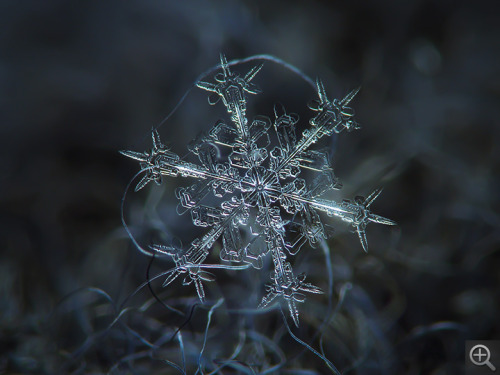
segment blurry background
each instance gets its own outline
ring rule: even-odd
[[[120,218],[121,196],[138,166],[117,153],[122,149],[143,150],[150,146],[149,131],[169,113],[200,73],[217,64],[221,51],[231,60],[265,52],[291,63],[312,77],[321,77],[330,96],[339,97],[358,85],[363,87],[353,104],[362,130],[339,137],[333,164],[345,187],[345,197],[368,193],[377,186],[386,187],[373,210],[398,222],[398,229],[368,228],[370,255],[363,254],[355,235],[342,233],[331,242],[335,284],[350,281],[373,302],[373,314],[379,317],[381,339],[390,350],[388,367],[395,373],[452,374],[462,369],[464,339],[500,339],[500,268],[499,165],[500,33],[498,11],[492,2],[410,0],[402,2],[382,1],[265,2],[241,1],[121,1],[115,0],[78,2],[50,0],[21,2],[2,0],[0,10],[0,373],[54,373],[72,359],[63,372],[106,372],[129,351],[116,345],[113,353],[85,349],[75,353],[96,328],[89,326],[85,308],[97,298],[84,291],[71,304],[60,307],[60,299],[79,288],[97,287],[120,301],[145,279],[148,261],[132,247],[122,228]],[[197,132],[209,129],[215,118],[203,117],[213,109],[203,100],[197,106],[195,93],[159,131],[179,154]],[[356,355],[352,360],[332,359],[339,369],[361,374],[384,373],[381,369],[356,363]],[[328,371],[321,360],[311,355],[307,365],[298,360],[286,368],[317,368],[320,374]],[[140,214],[146,195],[131,196],[126,211]],[[293,100],[295,92],[284,88],[278,100]],[[72,320],[53,319],[55,309],[59,315],[71,310]],[[155,369],[169,374],[167,364],[154,362]],[[296,93],[307,101],[313,91]],[[357,315],[353,310],[344,312],[346,317]],[[357,333],[344,339],[357,341]],[[145,361],[144,374],[152,372]],[[264,89],[267,81],[255,80]],[[96,339],[90,346],[104,345]]]

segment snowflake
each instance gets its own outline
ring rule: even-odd
[[[342,188],[329,163],[326,151],[311,150],[311,146],[321,139],[343,131],[349,132],[360,128],[353,118],[354,112],[348,105],[357,93],[356,89],[340,100],[328,98],[322,83],[318,78],[316,84],[318,97],[308,107],[316,113],[309,121],[310,126],[299,137],[295,131],[299,116],[285,113],[285,109],[275,106],[275,122],[264,116],[257,116],[250,123],[247,117],[247,94],[257,94],[262,92],[252,81],[264,64],[256,65],[243,78],[231,71],[225,56],[221,55],[221,72],[215,75],[215,83],[199,81],[196,86],[209,92],[209,104],[214,105],[221,100],[230,115],[230,122],[218,121],[207,134],[201,133],[188,147],[190,152],[198,157],[199,163],[193,163],[183,160],[163,144],[156,129],[152,132],[153,148],[148,152],[121,151],[123,155],[139,161],[145,175],[137,185],[136,192],[152,181],[160,185],[164,176],[187,177],[196,180],[191,186],[179,188],[176,193],[180,205],[189,213],[195,226],[210,228],[204,235],[196,239],[186,248],[156,244],[149,246],[153,251],[171,257],[176,266],[168,274],[163,285],[167,286],[182,274],[184,285],[194,284],[201,301],[205,298],[203,283],[214,280],[214,275],[201,269],[216,241],[223,240],[219,255],[223,264],[241,263],[262,269],[264,257],[271,256],[274,267],[266,292],[259,306],[265,307],[279,297],[287,303],[293,322],[298,326],[299,315],[296,303],[305,301],[305,293],[322,293],[321,289],[305,281],[305,274],[295,275],[287,258],[296,254],[305,242],[314,247],[329,235],[319,212],[351,224],[357,233],[364,251],[368,250],[365,229],[369,222],[395,226],[393,221],[372,213],[369,208],[382,190],[377,190],[368,196],[340,202],[323,198],[325,191]],[[309,182],[299,177],[305,168],[317,175]],[[210,193],[221,201],[218,205],[203,205]],[[273,132],[275,140],[273,148],[270,136]]]

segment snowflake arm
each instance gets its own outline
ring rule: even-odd
[[[309,106],[311,110],[318,112],[316,116],[310,120],[310,124],[314,127],[319,127],[324,128],[324,133],[330,135],[334,132],[339,133],[345,130],[349,131],[360,129],[359,125],[353,120],[354,112],[352,108],[347,106],[361,89],[359,88],[353,90],[340,100],[334,99],[330,101],[327,96],[322,81],[318,79],[316,82],[319,100],[314,100],[310,106]]]
[[[330,216],[337,216],[343,221],[351,224],[355,229],[365,252],[368,252],[368,245],[365,230],[367,223],[372,222],[387,225],[396,225],[396,222],[378,215],[373,214],[369,209],[370,206],[373,202],[380,194],[383,189],[377,189],[366,198],[359,196],[355,197],[354,201],[345,200],[340,204],[334,201],[330,201],[322,199],[317,199],[310,201],[310,204],[319,210],[325,212]]]
[[[318,294],[324,293],[321,289],[309,283],[304,282],[306,277],[305,272],[295,277],[292,270],[290,263],[284,261],[284,254],[278,252],[273,258],[275,265],[275,272],[271,279],[272,279],[272,283],[266,285],[266,292],[259,306],[261,309],[267,306],[280,295],[286,302],[291,316],[296,326],[299,327],[299,313],[296,304],[305,302],[305,296],[303,292]]]
[[[145,175],[135,187],[135,192],[139,191],[152,181],[159,185],[162,181],[160,167],[163,159],[174,158],[178,156],[168,150],[161,142],[158,132],[155,129],[152,133],[153,146],[152,150],[141,153],[133,151],[120,151],[121,154],[132,159],[139,161],[142,169],[146,171]]]
[[[221,98],[228,111],[231,115],[231,119],[234,123],[240,139],[246,141],[249,135],[248,125],[248,121],[246,117],[246,102],[245,93],[256,94],[262,91],[254,84],[250,82],[261,69],[263,64],[258,65],[254,67],[242,78],[236,74],[231,72],[225,55],[221,54],[220,57],[221,62],[220,64],[223,71],[215,76],[216,84],[201,81],[196,84],[200,88],[213,93],[209,98],[209,103],[212,105],[216,104]]]

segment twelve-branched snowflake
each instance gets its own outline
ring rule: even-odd
[[[370,206],[382,190],[375,190],[368,198],[356,197],[353,201],[345,200],[340,203],[320,197],[329,189],[340,189],[341,185],[334,174],[325,151],[309,150],[311,146],[323,137],[360,128],[353,118],[354,112],[348,105],[356,94],[356,89],[341,100],[329,100],[320,79],[316,82],[318,97],[309,107],[317,113],[309,121],[310,126],[299,138],[296,133],[297,115],[286,113],[282,108],[275,108],[275,119],[273,124],[268,117],[258,116],[249,122],[246,114],[247,94],[257,94],[261,90],[251,81],[264,65],[255,66],[243,78],[231,71],[225,57],[221,55],[222,72],[215,76],[216,83],[198,82],[197,87],[210,92],[209,103],[213,105],[221,99],[231,117],[231,122],[218,121],[207,134],[201,134],[189,146],[189,151],[198,157],[200,165],[185,161],[162,144],[158,132],[152,131],[153,148],[146,152],[122,151],[123,155],[139,161],[145,174],[134,190],[140,190],[151,181],[161,184],[162,176],[187,177],[197,180],[192,186],[178,189],[176,193],[180,206],[190,213],[195,226],[210,228],[206,234],[196,239],[185,249],[158,244],[152,245],[152,250],[172,257],[175,267],[164,281],[164,286],[168,285],[180,275],[184,274],[184,285],[194,283],[199,297],[203,301],[205,296],[202,281],[213,281],[213,274],[200,270],[215,242],[222,238],[222,248],[219,255],[222,262],[244,262],[258,268],[262,267],[264,257],[270,254],[275,268],[260,306],[265,307],[278,297],[284,297],[296,326],[299,322],[296,303],[305,301],[305,293],[323,293],[318,287],[305,282],[305,274],[295,276],[286,257],[296,253],[306,241],[313,246],[327,237],[327,232],[318,211],[351,224],[359,236],[363,249],[367,251],[365,228],[369,222],[394,225],[393,221],[371,213]],[[311,170],[318,175],[309,183],[299,176],[306,169]],[[210,194],[221,199],[219,206],[202,204]],[[271,149],[270,132],[272,126],[279,144]],[[227,155],[225,162],[219,155]]]

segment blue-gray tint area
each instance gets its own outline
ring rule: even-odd
[[[464,373],[465,340],[499,339],[500,202],[499,103],[500,88],[498,7],[494,1],[384,1],[314,2],[194,1],[5,1],[0,2],[0,309],[0,373],[193,373],[197,371],[247,374],[279,372],[322,374],[331,370],[321,355],[344,374]],[[313,214],[304,220],[297,214],[285,240],[302,247],[295,254],[287,253],[295,275],[308,274],[304,282],[320,287],[325,294],[308,294],[306,304],[300,304],[300,328],[288,325],[293,334],[319,355],[292,338],[277,311],[256,310],[269,282],[255,267],[230,270],[216,268],[203,270],[206,282],[206,305],[200,305],[195,285],[182,286],[183,277],[164,288],[172,262],[143,256],[129,239],[120,219],[122,193],[134,173],[131,162],[117,152],[124,149],[139,152],[152,149],[151,131],[161,123],[191,87],[188,97],[159,129],[161,140],[180,160],[215,169],[213,149],[205,146],[194,159],[185,160],[189,142],[224,118],[211,135],[228,144],[235,140],[224,105],[208,106],[205,92],[192,86],[199,75],[215,65],[222,51],[231,60],[261,54],[274,56],[298,68],[314,82],[319,76],[329,98],[343,98],[351,89],[362,86],[353,103],[361,130],[332,137],[321,146],[323,155],[310,154],[299,167],[323,165],[325,154],[331,171],[321,175],[311,170],[304,186],[315,200],[330,194],[321,187],[325,183],[342,183],[342,197],[367,196],[381,186],[385,189],[373,204],[374,212],[398,222],[398,228],[370,225],[365,229],[370,252],[363,252],[356,229],[320,212],[325,233],[334,231],[332,239],[312,246],[317,221]],[[191,215],[181,203],[214,207],[219,197],[179,178],[161,176],[161,186],[150,183],[134,194],[135,182],[123,207],[131,231],[146,253],[150,244],[162,245],[168,254],[176,254],[209,228],[192,224],[193,217],[208,226],[220,219],[218,212],[200,209]],[[275,113],[297,117],[296,140],[283,128],[283,144],[299,142],[311,113],[312,86],[281,65],[267,62],[251,81],[264,91],[252,97],[246,112],[275,119]],[[224,245],[238,240],[229,232],[217,242],[210,262],[215,268]],[[265,241],[257,235],[246,250],[257,257],[265,248]],[[241,78],[258,62],[242,65]],[[226,249],[228,258],[239,254]],[[290,200],[288,210],[298,210]]]

